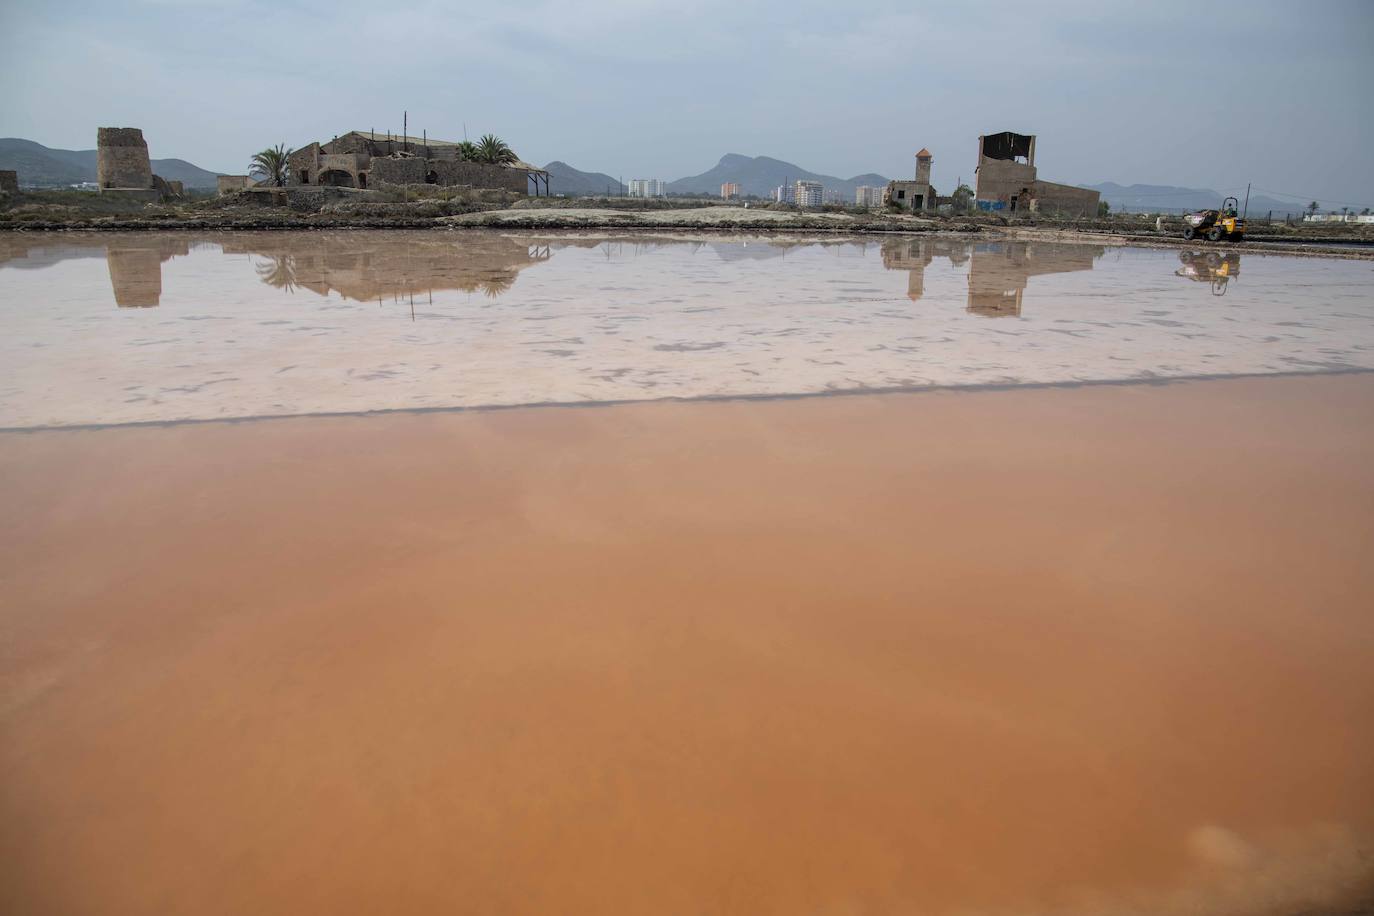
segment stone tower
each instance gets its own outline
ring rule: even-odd
[[[924,148],[916,154],[916,161],[915,182],[929,185],[933,158],[928,149]]]
[[[140,129],[102,127],[98,129],[97,152],[97,180],[100,190],[111,189],[128,189],[149,190],[155,188],[147,146]]]

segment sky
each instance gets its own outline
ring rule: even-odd
[[[281,142],[292,148],[357,128],[399,132],[407,109],[411,132],[448,140],[495,132],[531,163],[561,160],[586,171],[670,180],[707,171],[725,153],[771,156],[842,178],[869,172],[905,178],[921,146],[934,153],[934,184],[942,190],[972,179],[979,135],[1009,130],[1037,134],[1037,165],[1042,179],[1080,184],[1108,181],[1232,189],[1251,183],[1268,193],[1335,205],[1374,206],[1374,0],[1126,2],[883,2],[598,0],[504,3],[281,0],[239,3],[228,0],[0,0],[0,133],[61,148],[92,149],[97,126],[140,126],[155,158],[179,157],[218,172],[243,173],[253,151]]]

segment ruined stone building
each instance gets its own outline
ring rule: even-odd
[[[99,192],[153,201],[182,196],[183,189],[181,181],[167,181],[153,174],[147,145],[140,128],[100,127],[97,132],[97,183]]]
[[[933,157],[928,149],[922,148],[916,155],[915,179],[910,181],[896,180],[889,182],[884,196],[886,202],[896,203],[904,209],[920,212],[935,210],[937,205],[937,194],[930,182]]]
[[[520,161],[506,166],[460,160],[458,142],[430,139],[379,137],[371,131],[351,131],[325,143],[312,143],[291,153],[289,184],[296,186],[328,186],[366,189],[389,185],[426,184],[506,189],[518,193],[536,195],[549,193],[549,176],[546,171]]]
[[[996,211],[1053,213],[1083,217],[1097,216],[1100,193],[1092,190],[1040,180],[1035,165],[1035,136],[1003,132],[996,134],[980,136],[975,200],[979,209]]]
[[[18,193],[18,179],[16,170],[0,170],[0,193]]]
[[[886,269],[909,271],[908,298],[918,302],[925,294],[925,271],[936,257],[944,257],[956,268],[968,262],[966,311],[986,317],[1020,316],[1024,293],[1031,276],[1093,269],[1096,260],[1105,253],[1105,247],[1060,243],[1013,241],[986,243],[971,243],[963,240],[931,238],[885,240],[881,250],[883,264]]]

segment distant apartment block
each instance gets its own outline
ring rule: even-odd
[[[843,192],[839,190],[824,189],[822,197],[825,205],[843,205],[845,202],[845,196]]]
[[[791,184],[786,184],[776,188],[773,193],[773,197],[775,201],[781,203],[794,204],[796,201],[795,190],[795,186]]]
[[[856,189],[855,200],[855,206],[866,208],[877,208],[883,206],[884,188],[867,186],[861,186]]]
[[[628,185],[628,195],[632,197],[651,198],[665,196],[664,181],[657,179],[632,179]]]
[[[720,197],[727,200],[737,198],[741,195],[740,186],[737,182],[728,182],[722,184],[720,188]]]
[[[795,203],[801,207],[821,207],[824,201],[824,189],[822,183],[814,181],[798,180],[795,184]]]

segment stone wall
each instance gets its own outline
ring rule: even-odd
[[[427,160],[416,158],[405,158],[375,157],[370,161],[369,178],[371,186],[377,187],[384,183],[400,185],[425,183],[428,170]]]
[[[140,130],[136,128],[116,128],[102,127],[98,129],[97,148],[97,180],[100,188],[131,189],[152,189],[154,185],[147,145]]]
[[[217,190],[218,194],[222,195],[245,189],[250,186],[250,178],[246,175],[219,175],[217,178]]]
[[[529,180],[525,171],[491,164],[461,161],[450,162],[431,160],[428,167],[436,174],[438,184],[450,186],[468,186],[476,188],[498,188],[524,194],[529,192]]]
[[[1032,187],[1035,212],[1042,214],[1060,214],[1079,217],[1097,217],[1100,198],[1100,192],[1087,189],[1044,181],[1036,181]]]
[[[18,185],[17,172],[13,170],[0,170],[0,193],[18,193]]]

